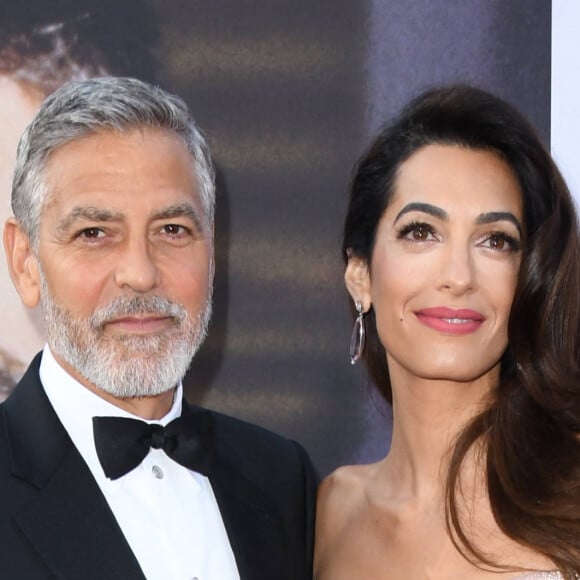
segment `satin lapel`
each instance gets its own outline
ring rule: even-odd
[[[51,572],[59,579],[98,580],[146,580],[140,568],[103,496],[86,465],[58,420],[42,388],[38,375],[39,356],[37,357],[3,408],[11,453],[13,474],[36,488],[27,507],[15,515],[15,522]]]
[[[245,478],[235,466],[235,458],[228,457],[216,450],[210,479],[236,560],[241,580],[285,580],[288,568],[285,561],[286,556],[284,548],[286,541],[281,518],[276,509],[273,500],[256,485]]]
[[[80,456],[75,451],[67,454],[59,468],[43,490],[40,498],[15,518],[17,524],[41,556],[48,568],[60,578],[90,580],[115,580],[144,579],[138,563],[120,530],[105,500]]]

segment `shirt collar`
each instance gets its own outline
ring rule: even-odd
[[[107,479],[98,460],[93,435],[92,420],[93,416],[115,416],[143,420],[143,419],[107,401],[85,387],[65,371],[56,360],[49,347],[45,346],[39,370],[40,379],[50,402],[62,424],[96,479],[100,482],[105,481],[107,485],[121,482],[123,478],[113,481]],[[177,417],[181,416],[183,387],[181,381],[176,388],[172,407],[166,415],[159,420],[145,422],[165,425]]]

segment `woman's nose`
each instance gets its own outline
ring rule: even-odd
[[[450,244],[443,253],[440,266],[439,288],[458,295],[468,292],[475,287],[475,267],[472,254],[469,247],[457,244],[452,245]]]

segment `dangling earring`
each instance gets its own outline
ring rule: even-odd
[[[353,365],[361,358],[364,347],[365,339],[365,329],[363,317],[364,315],[362,304],[356,300],[355,305],[358,314],[353,328],[350,345],[350,358]]]

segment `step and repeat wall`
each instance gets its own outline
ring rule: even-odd
[[[322,0],[316,2],[291,0],[76,0],[16,2],[5,0],[0,7],[0,118],[2,122],[0,176],[2,220],[9,215],[10,174],[17,137],[35,112],[41,97],[74,75],[120,74],[138,76],[183,96],[206,134],[218,168],[214,318],[207,341],[184,381],[188,398],[263,425],[300,441],[310,452],[322,476],[340,464],[376,460],[389,449],[391,421],[388,408],[375,393],[362,366],[350,366],[348,351],[352,322],[340,255],[341,231],[352,167],[379,127],[410,98],[432,85],[459,81],[477,84],[513,102],[531,119],[547,145],[550,139],[551,3],[543,0]],[[3,307],[0,341],[5,392],[43,343],[42,317],[21,307],[2,263],[0,285]],[[558,157],[572,146],[558,139]]]

